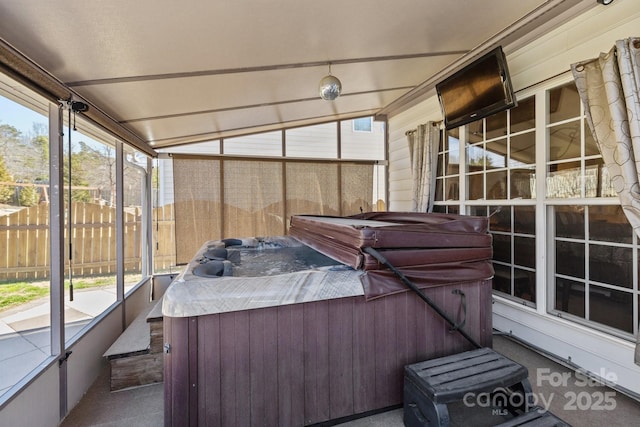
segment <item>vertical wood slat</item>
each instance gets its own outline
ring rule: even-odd
[[[0,240],[9,250],[0,252],[0,280],[21,280],[44,279],[49,277],[50,254],[49,249],[49,204],[41,203],[0,217]],[[115,255],[116,239],[113,219],[115,215],[113,208],[88,203],[74,202],[71,215],[73,223],[73,272],[76,276],[102,273],[109,274],[116,273]],[[173,206],[164,206],[154,209],[154,221],[158,221],[158,232],[153,234],[159,244],[158,250],[153,252],[155,265],[160,269],[165,269],[175,265],[175,235],[173,227]],[[141,270],[141,236],[138,232],[141,228],[141,215],[131,215],[125,226],[125,232],[132,240],[126,240],[125,249],[125,272]],[[66,242],[64,259],[68,260],[69,246]],[[65,225],[63,232],[66,240],[69,226]]]
[[[250,412],[250,423],[246,426],[254,426],[259,424],[259,420],[264,420],[266,412],[265,401],[266,385],[265,387],[266,378],[265,371],[269,369],[265,357],[268,351],[265,336],[265,314],[266,310],[249,311],[249,359],[250,367],[249,371],[250,383],[250,392],[246,411]],[[272,399],[276,396],[270,396]],[[277,404],[276,400],[273,404]]]
[[[11,242],[10,237],[10,233],[9,228],[11,215],[0,216],[0,242],[5,248],[9,248]],[[9,262],[10,250],[6,250],[0,253],[0,271],[7,268],[11,265]]]
[[[250,420],[251,391],[250,382],[250,363],[249,359],[250,349],[249,315],[247,311],[227,313],[221,315],[221,321],[220,325],[221,335],[220,350],[222,351],[221,358],[221,370],[220,370],[222,389],[225,394],[225,402],[232,400],[238,405],[222,405],[222,425],[250,426]]]
[[[375,330],[372,326],[374,323],[376,306],[373,304],[363,304],[355,303],[353,309],[353,377],[354,399],[354,413],[360,413],[365,412],[375,407],[376,371],[375,355],[376,351]]]
[[[235,405],[225,404],[230,400],[236,400],[236,389],[235,372],[238,368],[236,366],[236,357],[235,340],[233,335],[235,332],[235,319],[233,313],[220,314],[220,345],[219,349],[220,353],[220,370],[219,372],[221,385],[221,389],[225,395],[221,397],[222,401],[221,412],[221,425],[226,425],[231,426],[238,425],[235,412]],[[242,399],[245,404],[247,399]]]
[[[249,352],[250,372],[250,405],[247,409],[250,413],[251,426],[266,425],[278,425],[278,394],[277,390],[278,384],[277,308],[249,311],[250,348]]]
[[[83,275],[82,270],[78,270],[79,266],[85,262],[89,262],[90,256],[86,256],[85,242],[93,240],[90,235],[85,237],[86,230],[84,226],[87,214],[86,208],[84,205],[81,216],[78,208],[81,204],[75,203],[68,207],[71,213],[67,216],[65,230],[67,234],[65,238],[67,242],[71,242],[65,245],[65,250],[72,251],[70,256],[68,252],[65,258],[67,260],[71,259],[70,264],[74,275]],[[72,228],[69,231],[69,220],[73,224]]]
[[[374,353],[376,368],[376,390],[375,394],[376,398],[376,407],[381,408],[391,405],[389,386],[395,383],[392,377],[392,372],[395,356],[392,351],[381,351],[381,349],[396,349],[395,332],[395,315],[393,302],[396,298],[395,294],[392,298],[384,298],[375,301],[376,309],[374,321],[376,348],[379,350]]]
[[[169,351],[164,354],[163,363],[163,375],[165,384],[171,384],[172,387],[164,386],[163,390],[164,406],[164,415],[165,425],[170,426],[175,424],[173,421],[173,412],[175,387],[173,387],[173,382],[179,379],[174,379],[173,372],[173,354],[169,348]],[[178,319],[167,317],[163,319],[163,339],[165,343],[173,344],[173,324],[178,321]]]
[[[153,212],[154,232],[154,247],[153,251],[154,265],[156,270],[165,270],[176,264],[176,247],[174,221],[174,211],[173,204],[154,208]]]
[[[304,415],[305,403],[305,370],[304,365],[305,361],[304,344],[304,305],[289,305],[277,308],[277,373],[277,393],[279,397],[277,403],[279,425],[305,425]]]
[[[413,316],[413,312],[409,310],[413,306],[412,302],[416,296],[407,292],[399,295],[401,297],[398,301],[397,319],[396,325],[397,347],[397,358],[395,364],[396,367],[394,377],[399,378],[403,378],[404,374],[403,369],[398,369],[398,367],[402,367],[415,361],[416,359],[416,350],[417,346],[416,341],[416,325]],[[403,380],[397,383],[397,390],[402,396],[403,384]]]
[[[220,316],[204,316],[199,319],[198,338],[198,364],[201,369],[199,372],[208,373],[199,375],[198,390],[198,420],[200,426],[209,426],[213,427],[222,425],[221,420],[221,401],[223,397],[220,378],[221,367],[220,358],[221,353],[220,348],[221,343],[220,328]]]
[[[435,358],[439,357],[445,353],[447,339],[452,335],[449,331],[450,326],[439,316],[432,310],[425,309],[427,316],[429,328],[427,331],[427,336],[433,338],[434,344],[427,358]],[[433,289],[426,293],[439,307],[443,307],[444,302],[443,293],[437,289]]]
[[[190,317],[188,320],[188,336],[189,344],[187,349],[188,353],[188,372],[189,380],[188,384],[189,388],[189,420],[187,425],[194,427],[198,427],[198,389],[199,381],[198,374],[199,370],[198,345],[198,321],[199,317]]]
[[[9,230],[8,235],[8,243],[7,248],[13,247],[13,245],[17,245],[16,249],[21,248],[22,244],[18,230]],[[8,265],[13,266],[19,266],[17,254],[18,254],[18,250],[11,250],[7,252],[7,261]],[[16,279],[19,277],[17,273],[13,273],[10,277]],[[21,217],[19,213],[16,216],[19,222],[20,222]]]
[[[199,318],[197,337],[192,332],[187,341],[196,339],[197,357],[187,363],[197,364],[198,406],[186,415],[176,408],[181,401],[187,406],[189,399],[181,395],[191,392],[180,375],[190,375],[194,379],[194,372],[179,365],[186,362],[184,352],[176,349],[176,345],[190,346],[191,342],[184,342],[185,328],[173,330],[170,366],[165,366],[165,402],[170,402],[170,409],[165,409],[169,425],[180,426],[197,416],[201,425],[247,426],[252,425],[306,425],[401,404],[404,365],[469,349],[471,345],[454,331],[429,307],[413,293],[402,293],[365,303],[361,297],[354,297],[204,316]],[[491,302],[491,280],[426,289],[427,294],[453,317],[460,309],[460,297],[450,291],[459,287],[467,296],[467,332],[477,340],[486,342],[491,340],[491,307],[476,307]],[[164,319],[171,324],[176,319]]]
[[[172,409],[174,419],[178,420],[185,425],[189,425],[189,410],[190,394],[191,388],[189,382],[189,346],[184,344],[188,342],[189,335],[188,332],[188,318],[183,318],[173,326],[173,330],[171,351],[173,360],[172,377],[172,381],[178,381],[178,387],[174,392]]]
[[[353,308],[354,302],[352,298],[334,300],[329,306],[329,318],[332,322],[342,327],[329,327],[329,369],[328,373],[329,381],[329,397],[330,419],[336,419],[353,414],[354,389],[353,384]]]
[[[165,362],[170,365],[165,372],[165,379],[171,382],[172,386],[168,393],[165,387],[165,396],[170,399],[165,401],[165,411],[169,411],[169,416],[167,419],[172,421],[173,425],[180,426],[190,425],[190,393],[191,393],[189,369],[189,318],[174,318],[165,320],[168,324],[165,333],[169,333],[169,342],[171,346],[170,352]]]
[[[141,235],[142,237],[141,228],[136,226],[141,220],[138,208],[135,213],[124,212],[124,255],[125,271],[141,271],[142,267],[140,262],[141,258]]]
[[[29,229],[28,227],[26,231],[27,235],[27,241],[26,258],[24,261],[24,265],[26,266],[34,264],[37,264],[38,243],[37,240],[37,229]],[[36,208],[36,210],[27,210],[27,222],[29,225],[33,225],[37,227],[39,219],[38,213]]]
[[[480,319],[479,342],[481,346],[492,348],[493,339],[492,310],[492,280],[487,280],[477,289],[478,297],[477,296],[478,304],[478,318]],[[489,288],[488,292],[484,291]]]
[[[16,259],[15,263],[19,266],[23,266],[28,265],[28,258],[27,254],[28,248],[28,229],[17,230],[17,238],[20,243],[20,250],[15,253]],[[20,222],[29,224],[29,219],[28,210],[23,210],[18,212]],[[22,278],[22,274],[17,274],[16,277],[18,279]]]
[[[40,204],[36,206],[39,212],[38,217],[39,219],[38,224],[37,235],[39,247],[39,253],[36,262],[36,266],[49,266],[50,253],[49,240],[50,242],[49,226],[50,222],[49,217],[49,208],[48,204]],[[36,272],[35,278],[49,277],[48,271],[40,272],[41,273]]]
[[[329,390],[328,374],[329,370],[329,337],[328,333],[329,325],[329,303],[325,301],[304,304],[304,340],[303,345],[305,357],[304,361],[305,397],[304,409],[305,413],[305,425],[330,419],[330,410],[328,402]]]

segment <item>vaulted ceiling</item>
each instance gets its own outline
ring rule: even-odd
[[[437,81],[499,44],[505,46],[534,39],[578,12],[595,6],[596,0],[322,0],[206,0],[135,0],[85,1],[60,0],[54,1],[0,1],[0,38],[70,89],[76,98],[87,102],[154,149],[251,133],[369,115],[391,115],[431,95]],[[333,102],[319,99],[318,83],[328,72],[331,63],[331,73],[342,81],[343,94]]]

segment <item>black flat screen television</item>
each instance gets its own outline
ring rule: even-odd
[[[517,103],[508,70],[505,56],[500,46],[491,51],[437,84],[436,89],[444,116],[445,129],[452,129],[514,107]]]

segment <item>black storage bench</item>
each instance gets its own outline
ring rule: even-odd
[[[494,427],[571,427],[570,425],[551,413],[538,406],[536,406],[532,408],[531,407],[529,412],[525,413],[503,423],[499,424]]]
[[[498,392],[521,393],[518,398],[509,398],[508,402],[521,404],[517,407],[507,409],[524,413],[534,407],[531,385],[528,380],[528,369],[487,347],[479,349],[405,366],[404,383],[404,422],[406,427],[449,426],[450,419],[447,405],[454,402],[461,402],[469,392],[473,394]]]

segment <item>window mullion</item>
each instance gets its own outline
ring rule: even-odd
[[[468,170],[467,159],[468,127],[464,126],[460,128],[459,137],[459,172],[458,176],[459,180],[459,192],[458,196],[460,205],[459,206],[459,210],[461,214],[465,214],[466,210],[466,201],[468,201],[467,186],[467,178]]]
[[[547,222],[546,193],[546,165],[548,141],[547,115],[548,101],[546,91],[542,90],[535,95],[535,136],[536,152],[535,163],[536,177],[535,186],[536,226],[535,230],[536,240],[536,267],[537,273],[536,278],[536,301],[539,302],[536,307],[537,311],[542,314],[546,313],[548,308],[553,308],[551,297],[554,293],[551,290],[555,281],[553,274],[555,270],[550,268],[550,264],[555,258],[554,253],[553,234],[548,232]]]
[[[64,256],[65,252],[64,248],[65,242],[64,237],[65,221],[63,165],[64,152],[62,109],[58,106],[51,104],[49,108],[49,153],[50,183],[49,187],[50,199],[49,211],[50,221],[50,305],[51,327],[51,356],[60,357],[65,350],[64,315],[64,282],[65,268]],[[67,395],[66,360],[60,363],[60,375],[59,390],[60,398],[59,407],[61,420],[67,413]]]

